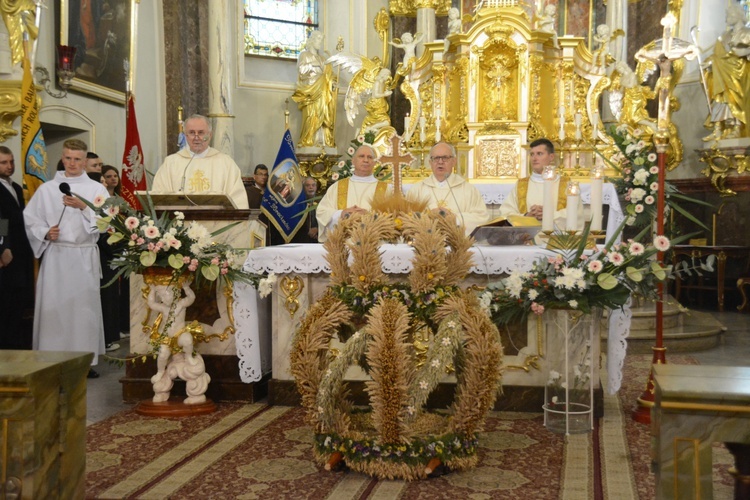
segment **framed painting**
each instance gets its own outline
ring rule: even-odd
[[[130,58],[132,42],[131,16],[133,11],[132,0],[60,0],[58,9],[61,44],[76,47],[74,63],[75,74],[70,89],[124,105],[127,79],[126,65]]]

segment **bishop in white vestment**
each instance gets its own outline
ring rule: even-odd
[[[478,190],[458,174],[453,173],[453,169],[456,163],[455,153],[453,147],[446,143],[438,143],[431,149],[430,160],[433,175],[411,187],[407,193],[407,198],[411,200],[422,200],[427,202],[430,209],[445,209],[455,214],[459,223],[465,228],[466,234],[470,234],[477,226],[488,222],[489,216],[484,200]]]
[[[63,195],[60,189],[61,183],[67,183],[72,193],[93,202],[97,196],[109,197],[108,191],[101,183],[91,180],[85,173],[86,150],[68,149],[64,144],[63,149],[64,171],[58,171],[54,179],[41,185],[31,199],[24,212],[27,235],[34,254],[41,262],[37,283],[33,333],[33,349],[48,351],[81,351],[94,353],[93,365],[97,364],[99,354],[105,353],[105,347],[99,289],[101,274],[95,213],[76,197]],[[73,147],[85,147],[83,142],[75,140]]]
[[[189,194],[220,193],[226,194],[234,203],[237,209],[249,209],[248,197],[242,179],[241,171],[231,157],[209,146],[211,135],[210,122],[204,116],[194,115],[185,121],[184,129],[187,140],[187,147],[174,154],[168,156],[155,175],[151,190],[155,193],[185,193]]]
[[[377,155],[374,149],[366,144],[358,148],[352,159],[354,174],[331,185],[317,206],[316,212],[319,228],[318,240],[324,243],[327,239],[327,234],[334,228],[341,218],[356,213],[362,213],[370,210],[373,197],[378,193],[385,194],[392,191],[392,186],[375,178],[372,173],[377,159]]]

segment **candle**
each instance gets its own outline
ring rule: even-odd
[[[582,137],[581,134],[581,123],[582,117],[581,113],[575,113],[574,117],[575,125],[575,140],[580,141]]]
[[[566,106],[562,105],[559,108],[559,121],[560,123],[559,138],[561,142],[564,141],[565,137],[565,131],[564,129],[565,123],[564,119],[565,115],[565,107]]]
[[[554,181],[556,176],[554,166],[549,165],[544,168],[542,175],[543,181],[543,204],[542,227],[542,231],[553,231],[555,206],[554,193]]]
[[[426,140],[426,135],[425,128],[426,124],[425,117],[423,116],[419,118],[420,126],[420,141],[423,145]]]
[[[440,116],[438,113],[436,120],[436,129],[435,138],[436,142],[440,142],[441,138],[441,133],[440,129],[441,123]]]
[[[566,190],[567,194],[566,219],[566,230],[571,231],[576,231],[578,226],[578,222],[577,218],[578,214],[577,207],[578,209],[579,184],[574,181],[570,181]]]
[[[403,131],[404,140],[407,141],[410,139],[409,129],[410,121],[410,117],[409,113],[407,113],[404,118],[404,133]]]
[[[594,143],[596,142],[598,135],[598,127],[599,115],[598,111],[594,111],[592,119],[593,123],[593,129],[592,138]]]
[[[592,168],[591,175],[591,199],[590,203],[591,213],[591,231],[601,231],[602,227],[602,209],[603,173],[600,165],[597,165]]]
[[[559,78],[557,84],[558,98],[560,105],[560,107],[564,109],[564,87],[562,78]]]

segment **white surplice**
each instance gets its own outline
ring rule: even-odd
[[[442,182],[437,180],[434,175],[414,185],[407,193],[407,198],[411,200],[421,200],[427,202],[430,209],[445,208],[456,215],[458,223],[464,226],[466,234],[470,234],[478,226],[489,221],[489,215],[485,203],[479,191],[458,174],[453,173]]]
[[[107,189],[100,183],[92,180],[85,174],[77,177],[66,177],[64,172],[57,172],[55,178],[41,185],[35,193],[24,211],[26,231],[35,256],[42,259],[37,282],[33,337],[33,349],[47,351],[78,351],[94,353],[93,365],[97,364],[99,355],[105,352],[100,291],[101,270],[97,242],[99,234],[95,224],[96,216],[90,208],[82,210],[71,207],[64,208],[60,186],[62,182],[69,183],[71,192],[92,202],[97,195],[108,197]],[[59,239],[55,242],[44,239],[50,228],[59,223],[60,230]]]

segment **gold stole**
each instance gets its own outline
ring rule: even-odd
[[[337,183],[338,187],[337,196],[337,210],[343,210],[348,208],[347,200],[348,196],[349,178],[343,179]],[[378,181],[377,182],[376,190],[374,196],[377,196],[386,192],[387,187],[387,183]]]
[[[517,183],[517,189],[518,205],[520,214],[524,215],[528,212],[527,203],[527,198],[529,182],[530,182],[530,176],[519,180]],[[556,210],[561,210],[566,208],[567,200],[567,185],[569,181],[569,177],[565,176],[561,176],[559,181],[558,198],[557,206]]]

